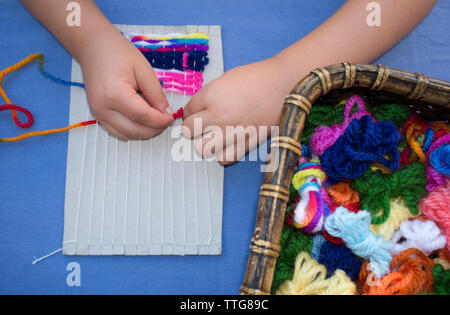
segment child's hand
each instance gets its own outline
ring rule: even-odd
[[[159,134],[174,120],[171,115],[172,111],[163,92],[160,84],[150,64],[140,52],[125,38],[115,31],[108,36],[98,37],[85,47],[82,58],[80,58],[87,95],[91,111],[105,129],[111,134],[122,140],[135,139],[149,139]],[[138,93],[142,93],[142,98]]]
[[[238,160],[247,152],[258,144],[258,140],[263,142],[266,137],[261,137],[257,134],[244,135],[243,141],[236,141],[233,133],[225,134],[226,126],[240,126],[244,127],[255,126],[257,131],[259,126],[267,126],[270,133],[270,127],[278,125],[284,99],[292,87],[283,82],[281,69],[275,58],[235,68],[227,72],[222,76],[202,88],[190,101],[184,109],[184,126],[188,127],[190,132],[183,131],[186,137],[198,137],[204,132],[203,137],[197,138],[195,147],[198,153],[205,157],[215,153],[216,157],[221,164],[228,164]],[[194,130],[194,118],[202,118],[202,130]],[[222,130],[222,136],[216,132],[207,132],[214,129],[210,126],[216,126]],[[243,135],[243,129],[239,134]]]

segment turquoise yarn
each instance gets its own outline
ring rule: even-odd
[[[317,260],[319,259],[321,249],[323,245],[326,241],[325,237],[320,233],[316,234],[315,234],[313,238],[313,246],[311,252],[311,257]]]
[[[353,213],[349,211],[344,207],[338,207],[335,212],[329,215],[325,223],[325,228],[330,235],[343,239],[349,249],[356,255],[365,259],[370,259],[371,270],[380,278],[389,272],[389,265],[392,259],[390,250],[393,246],[392,242],[386,241],[380,236],[374,235],[369,229],[371,222],[371,216],[369,212],[365,211],[361,211],[357,213]]]

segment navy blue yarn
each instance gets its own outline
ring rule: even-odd
[[[390,122],[376,122],[375,124],[370,116],[364,116],[360,119],[353,119],[343,135],[329,148],[325,152],[320,159],[323,170],[327,174],[329,179],[333,182],[339,181],[345,179],[353,179],[362,176],[372,162],[379,162],[392,170],[399,169],[399,160],[398,143],[400,138],[400,134],[395,125]],[[388,156],[388,159],[383,156]]]
[[[331,277],[337,269],[341,269],[354,281],[357,279],[361,268],[362,262],[359,258],[352,253],[350,249],[342,245],[336,245],[327,241],[321,246],[318,262],[326,267],[327,271],[327,278]]]
[[[165,69],[165,70],[174,69],[182,71],[186,69],[183,68],[183,52],[175,51],[166,52],[152,51],[146,51],[142,53],[154,68]],[[190,51],[188,54],[187,65],[188,65],[187,69],[203,72],[205,67],[209,62],[208,53],[205,51]]]
[[[311,157],[311,153],[309,147],[306,145],[302,144],[301,146],[302,150],[302,157],[307,157],[307,158]]]

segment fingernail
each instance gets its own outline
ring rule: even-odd
[[[176,112],[169,106],[166,108],[166,112],[171,115],[172,115]]]

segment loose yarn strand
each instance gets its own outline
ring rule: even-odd
[[[37,59],[38,59],[38,64],[39,70],[44,76],[57,83],[69,86],[74,86],[83,87],[84,85],[80,83],[68,81],[57,78],[45,71],[43,67],[44,61],[44,56],[39,53],[37,54],[32,54],[19,62],[5,69],[0,72],[0,94],[7,104],[0,107],[0,111],[7,110],[11,110],[13,120],[20,128],[27,128],[31,126],[33,122],[32,114],[27,110],[19,106],[11,104],[12,103],[3,88],[2,83],[5,76],[21,68],[27,64]],[[37,131],[26,133],[16,137],[4,138],[0,138],[0,142],[12,142],[35,136],[44,135],[63,132],[75,128],[98,123],[96,120],[90,120],[71,125],[66,127],[41,131]],[[17,115],[17,111],[23,112],[27,115],[28,119],[26,124],[21,123]]]

